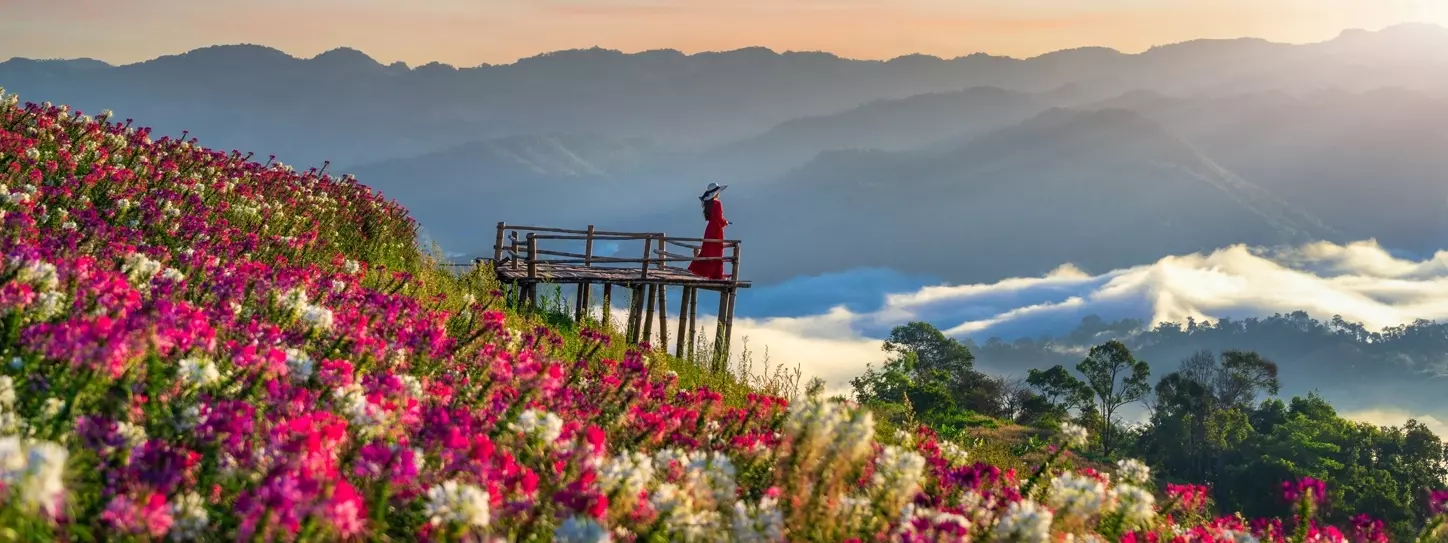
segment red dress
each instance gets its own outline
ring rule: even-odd
[[[725,239],[725,228],[728,223],[724,216],[721,202],[717,199],[713,199],[707,204],[708,214],[708,221],[703,239],[720,240]],[[721,280],[725,278],[723,260],[696,260],[691,262],[688,268],[693,274],[710,279]],[[698,258],[722,257],[724,253],[724,243],[716,242],[703,242],[697,256]]]

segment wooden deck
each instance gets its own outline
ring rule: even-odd
[[[592,312],[594,287],[601,286],[603,325],[608,328],[613,299],[612,288],[618,286],[627,289],[629,302],[625,336],[633,343],[650,343],[657,329],[658,345],[669,346],[668,291],[672,286],[680,290],[676,354],[694,361],[698,290],[719,292],[719,305],[711,369],[722,372],[726,369],[737,293],[740,288],[750,288],[750,282],[739,280],[740,240],[669,237],[662,233],[601,232],[591,225],[584,230],[509,225],[500,222],[497,226],[492,269],[500,282],[518,287],[519,300],[530,309],[538,308],[539,284],[575,284],[574,319],[581,321]],[[705,279],[687,271],[688,262],[719,261],[725,268],[726,278],[722,280]],[[595,242],[635,243],[642,247],[615,250],[615,255],[635,254],[639,257],[594,255]],[[723,244],[725,255],[717,257],[697,257],[698,250],[707,243]],[[582,253],[565,251],[558,245],[583,244]]]
[[[641,285],[664,285],[697,287],[707,290],[721,290],[731,288],[750,288],[751,283],[747,281],[711,280],[696,275],[684,269],[674,267],[650,268],[645,276],[639,267],[611,267],[570,264],[558,264],[542,261],[535,263],[535,277],[530,279],[526,265],[519,262],[517,267],[511,266],[516,260],[506,258],[494,264],[499,279],[507,283],[535,282],[562,284],[584,283],[611,284],[631,287]]]

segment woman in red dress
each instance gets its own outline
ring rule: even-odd
[[[725,219],[719,195],[727,186],[710,183],[705,192],[700,198],[704,217],[707,222],[704,239],[715,240],[725,240],[725,226],[733,224]],[[695,260],[690,263],[689,271],[696,275],[713,280],[721,280],[725,279],[723,260]],[[724,245],[722,241],[703,242],[700,249],[696,253],[697,258],[718,258],[724,255]]]

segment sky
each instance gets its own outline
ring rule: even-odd
[[[981,52],[1022,58],[1078,46],[1105,46],[1128,52],[1199,38],[1261,37],[1273,41],[1299,43],[1328,40],[1348,28],[1376,29],[1404,22],[1448,23],[1448,0],[579,0],[0,0],[0,58],[94,58],[114,63],[129,63],[215,44],[251,43],[270,46],[303,58],[340,46],[357,48],[382,62],[404,61],[414,66],[435,61],[461,66],[504,63],[550,51],[598,46],[628,52],[669,48],[691,53],[763,46],[780,51],[826,51],[853,58],[886,59],[916,52],[949,58]]]

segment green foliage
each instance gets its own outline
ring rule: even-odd
[[[1103,452],[1110,454],[1112,450],[1112,437],[1115,412],[1123,405],[1140,400],[1151,389],[1149,384],[1150,366],[1144,361],[1136,360],[1124,344],[1114,340],[1092,348],[1085,359],[1075,367],[1085,378],[1086,386],[1090,389],[1102,418],[1101,435]]]

